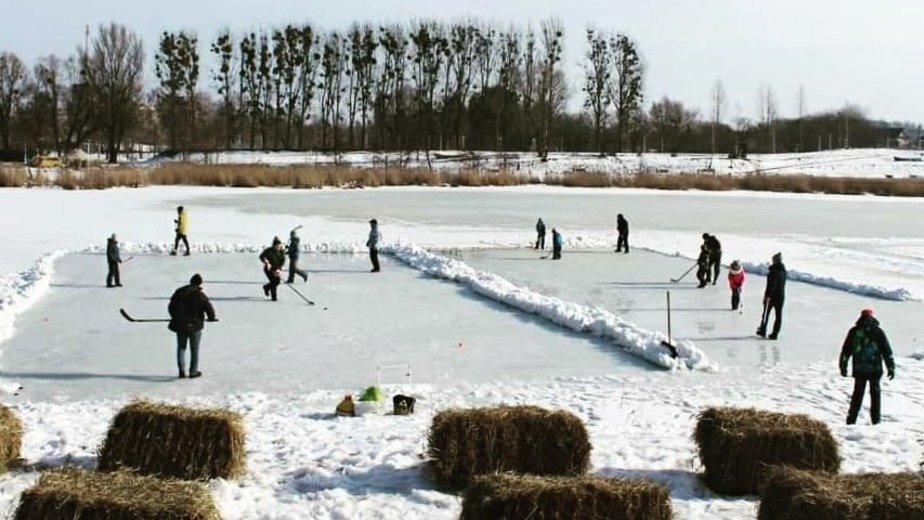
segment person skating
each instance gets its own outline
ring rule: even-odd
[[[281,282],[281,272],[285,262],[285,254],[281,240],[277,237],[274,237],[272,245],[264,250],[258,257],[263,264],[263,271],[268,280],[267,284],[263,285],[263,289],[265,296],[270,296],[273,301],[277,301],[277,289]]]
[[[174,247],[171,253],[172,256],[176,256],[180,242],[182,241],[186,248],[185,256],[190,256],[190,249],[187,237],[188,225],[188,216],[182,205],[177,208],[178,217],[174,221],[176,225],[175,229],[176,233]]]
[[[540,249],[544,250],[545,244],[546,231],[546,227],[542,219],[540,217],[536,224],[537,239],[535,245],[534,249]]]
[[[369,249],[369,254],[372,265],[371,273],[380,272],[380,267],[378,257],[378,245],[381,240],[381,234],[378,230],[377,219],[372,219],[369,221],[370,229],[366,245]]]
[[[870,410],[872,425],[880,423],[881,401],[880,381],[883,374],[882,363],[886,364],[888,379],[893,379],[895,374],[895,364],[892,351],[888,339],[873,314],[873,309],[864,309],[856,323],[849,331],[842,346],[839,362],[840,374],[847,378],[847,363],[852,357],[852,374],[854,385],[846,421],[848,425],[855,425],[862,403],[866,387],[869,383],[871,401]]]
[[[740,297],[744,282],[745,282],[745,272],[738,260],[734,260],[730,265],[727,277],[731,292],[731,310],[738,310],[740,303]]]
[[[766,287],[764,295],[764,310],[761,323],[757,331],[757,335],[765,338],[767,324],[771,310],[774,311],[774,325],[771,333],[768,338],[772,340],[776,340],[781,329],[782,315],[782,311],[785,298],[785,288],[787,277],[787,273],[784,265],[782,261],[782,256],[779,252],[773,255],[771,265],[768,272]]]
[[[296,274],[302,277],[305,282],[307,282],[308,277],[306,272],[298,268],[297,265],[300,255],[300,240],[295,229],[290,232],[289,242],[286,247],[286,252],[289,259],[289,264],[287,284],[292,284]]]
[[[705,244],[701,245],[700,253],[696,261],[697,269],[696,276],[699,283],[698,288],[705,288],[709,281],[709,251]]]
[[[719,277],[722,255],[721,244],[715,236],[707,233],[703,233],[704,244],[709,252],[709,263],[708,268],[712,283],[715,285]]]
[[[563,245],[563,239],[561,234],[554,228],[552,230],[553,252],[552,259],[557,260],[561,259],[561,253]]]
[[[628,254],[629,252],[628,238],[629,234],[629,226],[627,221],[622,214],[617,214],[617,233],[618,231],[617,246],[614,252],[621,252],[625,247],[625,253]]]
[[[113,233],[107,240],[107,257],[108,271],[106,281],[106,288],[118,287],[122,287],[120,279],[120,264],[122,263],[116,234]]]
[[[190,351],[189,378],[197,378],[203,374],[199,369],[199,350],[205,318],[210,322],[218,321],[213,308],[208,298],[202,290],[203,279],[200,274],[195,274],[191,277],[189,285],[178,288],[173,294],[168,305],[168,310],[170,317],[168,328],[176,334],[177,350],[177,362],[179,378],[187,377],[185,358],[185,352],[188,344]]]

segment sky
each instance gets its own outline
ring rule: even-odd
[[[565,60],[573,111],[581,107],[583,73],[580,65],[585,49],[585,29],[589,26],[626,34],[637,41],[646,67],[646,100],[651,101],[667,96],[699,110],[704,118],[711,112],[711,91],[717,79],[723,82],[727,100],[723,118],[727,123],[738,117],[756,118],[758,90],[764,83],[773,89],[781,118],[796,115],[799,87],[804,87],[807,111],[835,110],[849,103],[863,108],[870,118],[924,122],[924,102],[920,99],[924,81],[924,38],[920,34],[924,13],[924,3],[919,0],[815,0],[758,2],[751,0],[571,0],[473,0],[449,2],[426,0],[354,0],[328,1],[304,0],[161,0],[150,2],[118,0],[38,1],[0,0],[0,51],[11,51],[28,63],[46,54],[67,55],[83,42],[85,27],[114,21],[125,24],[144,38],[147,54],[147,83],[154,85],[153,54],[160,31],[193,30],[200,36],[200,53],[207,54],[207,45],[223,27],[239,32],[309,21],[324,28],[343,29],[353,21],[396,22],[427,18],[450,20],[475,17],[500,24],[537,25],[545,18],[556,16],[565,23]]]

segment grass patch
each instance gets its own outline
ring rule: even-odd
[[[8,471],[21,465],[21,452],[23,429],[21,421],[11,409],[3,405],[0,405],[0,472]]]

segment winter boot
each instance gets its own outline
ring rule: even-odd
[[[202,372],[200,371],[194,371],[189,374],[189,378],[191,379],[200,377],[202,376]]]
[[[185,370],[180,370],[179,373],[178,378],[182,379],[187,377]]]

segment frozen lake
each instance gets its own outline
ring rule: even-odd
[[[318,389],[360,388],[376,382],[378,365],[410,365],[414,383],[442,383],[532,380],[560,376],[581,376],[647,371],[653,368],[604,341],[566,331],[543,320],[494,303],[452,283],[435,280],[385,258],[382,274],[369,274],[367,257],[348,255],[306,255],[300,263],[311,273],[309,283],[295,286],[318,304],[309,307],[290,290],[280,286],[280,302],[270,302],[262,296],[262,272],[255,254],[212,254],[187,257],[137,256],[123,267],[123,289],[104,289],[105,262],[101,255],[69,255],[57,262],[50,291],[17,320],[15,335],[4,345],[0,359],[5,377],[24,384],[23,396],[30,399],[67,399],[98,398],[129,394],[182,397],[190,393],[223,395],[233,391],[297,392]],[[176,381],[174,337],[164,323],[132,324],[121,318],[117,310],[123,307],[136,318],[165,318],[169,296],[195,272],[201,272],[220,322],[206,325],[201,352],[202,379]],[[407,383],[404,367],[382,370],[382,382]]]

